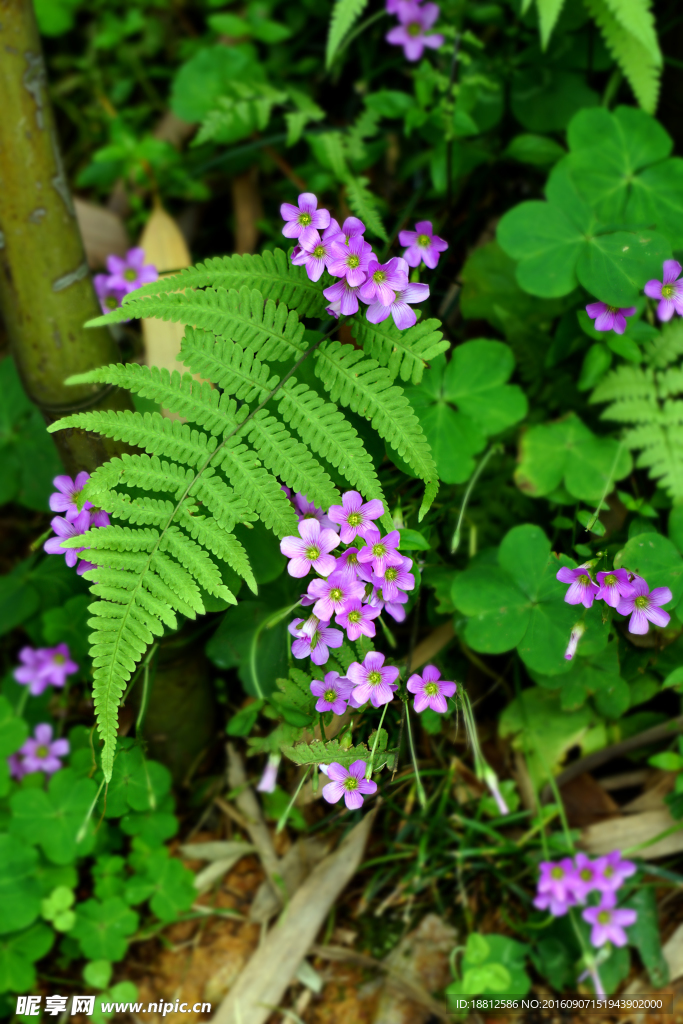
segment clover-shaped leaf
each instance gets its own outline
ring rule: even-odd
[[[94,844],[95,833],[92,821],[88,823],[83,835],[79,835],[98,789],[92,779],[78,778],[71,769],[62,769],[53,775],[46,790],[28,789],[19,790],[11,798],[12,818],[10,824],[11,831],[29,842],[39,843],[48,859],[57,864],[67,864],[73,861],[77,855],[90,852]]]
[[[126,900],[131,903],[137,903],[149,898],[151,910],[163,921],[172,921],[177,917],[178,913],[191,907],[197,897],[193,873],[177,859],[169,856],[165,849],[154,852],[147,860],[145,874],[132,879],[126,891]]]
[[[431,370],[425,372],[421,387],[406,390],[429,442],[442,480],[447,483],[459,483],[468,479],[474,468],[474,456],[484,449],[487,436],[496,434],[522,419],[527,413],[526,397],[518,386],[506,383],[514,370],[514,357],[510,348],[502,342],[479,339],[457,346],[448,365],[443,357],[434,358]]]
[[[35,870],[38,859],[37,851],[12,834],[0,834],[0,906],[3,910],[0,914],[0,934],[24,928],[36,919],[40,911],[40,887],[35,875]]]
[[[35,962],[43,957],[50,949],[54,940],[54,932],[45,925],[38,923],[23,931],[0,937],[0,992],[26,993],[34,989],[36,982]]]
[[[621,479],[630,473],[632,466],[631,455],[624,449],[620,450],[616,439],[596,436],[573,412],[555,423],[536,425],[525,432],[521,438],[519,460],[515,475],[517,486],[527,494],[538,497],[552,493],[563,483],[570,495],[580,500],[597,503],[610,483]]]
[[[128,946],[127,937],[134,933],[138,925],[138,915],[128,907],[122,899],[115,897],[101,902],[95,899],[88,900],[78,905],[76,923],[70,935],[78,940],[84,956],[91,959],[118,961],[124,957]]]
[[[621,678],[617,643],[613,642],[606,645],[598,654],[591,654],[583,650],[583,637],[578,654],[572,661],[568,672],[560,678],[536,673],[532,675],[537,684],[545,689],[556,690],[560,687],[559,694],[562,710],[574,711],[582,707],[590,696],[593,696],[597,710],[604,718],[615,719],[624,714],[631,704],[631,693],[628,684]],[[597,603],[593,607],[599,610]]]
[[[155,810],[161,799],[168,793],[171,783],[170,771],[158,762],[146,760],[138,746],[119,750],[116,756],[111,780],[107,788],[105,816],[109,818],[122,816],[130,809],[137,811]],[[100,807],[105,807],[104,793],[100,800]]]
[[[451,592],[455,607],[469,617],[464,628],[464,639],[474,650],[484,653],[502,653],[516,647],[520,655],[531,670],[549,674],[565,672],[568,666],[563,656],[572,626],[579,616],[576,609],[564,602],[565,587],[556,580],[556,574],[563,562],[550,551],[550,543],[541,528],[526,523],[510,530],[500,545],[497,566],[485,565],[475,566],[455,577]]]

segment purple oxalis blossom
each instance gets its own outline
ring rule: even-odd
[[[19,780],[26,774],[21,757],[16,753],[7,757],[7,762],[9,770],[10,776],[11,777]]]
[[[278,768],[281,760],[281,755],[277,754],[270,754],[260,780],[256,788],[257,791],[262,792],[271,793],[275,790],[276,786]]]
[[[281,233],[288,238],[300,238],[302,232],[310,228],[318,230],[327,228],[330,223],[330,213],[325,209],[317,209],[318,199],[313,193],[303,193],[298,196],[298,208],[288,203],[283,203],[280,208],[281,216],[286,222]]]
[[[440,671],[434,665],[427,665],[421,674],[412,674],[407,683],[407,689],[415,695],[414,706],[415,713],[420,713],[429,708],[438,713],[445,713],[447,709],[447,698],[453,696],[457,690],[454,682],[442,680]]]
[[[337,762],[333,762],[328,767],[327,775],[332,781],[322,789],[322,794],[327,803],[337,803],[343,796],[347,808],[354,811],[361,807],[365,796],[373,795],[377,790],[377,784],[371,780],[365,779],[366,761],[356,760],[347,769]]]
[[[60,513],[65,513],[65,518],[70,522],[74,521],[83,510],[87,511],[92,508],[92,502],[84,501],[82,509],[78,509],[77,500],[89,478],[89,474],[84,471],[77,475],[75,480],[68,476],[61,475],[54,478],[53,484],[58,490],[49,496],[49,505],[51,510]]]
[[[595,887],[603,892],[613,892],[620,888],[626,878],[631,877],[637,870],[635,862],[622,859],[621,852],[617,850],[595,860],[596,873]]]
[[[408,247],[402,255],[410,267],[419,267],[422,261],[428,268],[433,269],[437,266],[441,253],[447,250],[449,246],[446,241],[433,233],[431,221],[416,222],[415,231],[404,230],[399,232],[399,243]]]
[[[540,910],[549,910],[553,917],[560,917],[566,914],[570,906],[575,905],[576,901],[573,893],[568,893],[566,899],[562,900],[558,899],[550,893],[543,893],[536,896],[533,901],[533,905]]]
[[[351,287],[358,287],[365,282],[371,258],[376,260],[371,245],[364,240],[362,236],[358,235],[349,239],[348,244],[340,237],[332,240],[330,250],[330,261],[328,265],[328,270],[331,275],[336,277],[345,278]]]
[[[318,698],[315,708],[319,713],[330,711],[337,715],[341,715],[345,712],[353,684],[345,677],[340,676],[338,672],[332,671],[325,674],[324,681],[313,680],[310,685],[311,693]]]
[[[292,647],[292,655],[299,659],[310,657],[315,665],[324,665],[329,659],[329,648],[339,648],[343,642],[343,633],[339,630],[329,627],[329,621],[320,621],[315,629],[309,632],[302,628],[303,619],[295,619],[288,627],[289,632],[295,637]]]
[[[54,647],[34,649],[28,646],[21,649],[19,653],[20,666],[13,673],[15,679],[18,683],[29,686],[30,694],[36,696],[42,693],[48,686],[64,687],[67,676],[78,671],[79,666],[71,659],[68,644],[62,643]]]
[[[358,557],[358,549],[355,547],[350,547],[337,558],[336,567],[337,571],[343,571],[354,577],[357,576],[368,584],[372,579],[372,572],[370,566],[367,567],[360,563]]]
[[[365,231],[365,225],[359,218],[352,216],[348,216],[345,220],[341,228],[336,220],[332,219],[328,227],[323,234],[323,240],[332,239],[343,240],[347,245],[351,239],[363,235]]]
[[[308,588],[308,595],[317,599],[312,613],[320,619],[329,621],[334,613],[344,613],[349,602],[355,599],[362,599],[365,592],[365,584],[357,579],[351,579],[349,575],[342,570],[335,570],[325,579],[313,579]]]
[[[72,567],[77,563],[79,552],[83,551],[86,547],[76,548],[62,548],[63,540],[83,535],[90,528],[91,520],[89,511],[84,510],[71,522],[58,516],[52,519],[51,526],[56,536],[47,540],[44,545],[44,550],[50,554],[64,554],[67,566]]]
[[[113,255],[109,256],[106,261],[109,274],[109,288],[116,290],[121,290],[124,294],[134,291],[143,285],[157,280],[159,275],[156,267],[150,264],[144,265],[145,256],[144,249],[136,247],[129,250],[124,258]]]
[[[572,660],[575,656],[578,644],[585,631],[585,626],[582,622],[578,622],[572,629],[567,647],[564,656],[566,660]]]
[[[624,569],[614,569],[609,572],[598,572],[596,578],[600,589],[596,599],[605,601],[609,606],[616,608],[622,598],[631,598],[634,594],[634,588],[629,578],[629,573]]]
[[[349,667],[347,675],[354,685],[352,700],[355,706],[360,706],[370,700],[373,706],[377,708],[391,701],[397,688],[395,681],[399,674],[399,668],[384,665],[385,656],[373,651],[367,654],[363,663],[353,662]]]
[[[297,491],[292,500],[298,517],[299,523],[305,519],[316,519],[322,528],[332,530],[338,534],[339,529],[333,520],[312,502],[309,502],[307,496]]]
[[[343,612],[338,612],[335,620],[337,625],[341,626],[345,629],[350,640],[356,641],[362,634],[371,638],[376,635],[376,628],[373,620],[381,614],[381,606],[374,607],[355,599],[347,603]]]
[[[317,282],[332,259],[331,253],[332,241],[324,241],[320,236],[317,230],[305,229],[299,240],[299,250],[296,254],[292,253],[292,264],[305,266],[308,277],[312,282]]]
[[[417,321],[417,316],[414,310],[410,308],[410,304],[423,302],[429,297],[430,291],[428,284],[418,283],[410,283],[401,291],[397,292],[395,300],[388,306],[379,301],[371,303],[366,313],[367,320],[372,323],[381,323],[391,315],[397,328],[401,331],[414,326]]]
[[[381,517],[384,513],[383,503],[378,499],[373,499],[364,504],[360,494],[353,489],[342,494],[342,506],[334,505],[330,507],[328,515],[331,520],[341,526],[341,542],[349,545],[358,535],[366,540],[379,538],[379,530],[373,521]]]
[[[636,307],[617,308],[602,302],[596,302],[586,305],[586,311],[591,319],[595,320],[595,330],[604,332],[612,330],[621,336],[625,331],[627,326],[625,317],[636,314]]]
[[[331,529],[322,529],[317,519],[304,519],[299,524],[299,538],[293,536],[285,537],[280,544],[280,551],[291,560],[287,566],[289,575],[298,578],[306,576],[312,567],[322,575],[326,576],[335,569],[335,558],[328,553],[339,545],[339,536]]]
[[[583,903],[589,893],[599,887],[598,883],[601,876],[601,872],[599,861],[592,861],[585,853],[577,853],[575,857],[575,866],[576,870],[573,883],[573,891],[579,903]]]
[[[600,947],[609,942],[618,947],[625,946],[628,940],[624,928],[634,924],[637,918],[637,911],[628,908],[616,909],[617,896],[612,892],[605,892],[600,903],[597,907],[589,907],[582,912],[583,919],[592,925],[591,936],[591,943],[596,947]]]
[[[590,577],[588,570],[583,566],[573,569],[562,567],[555,576],[561,583],[570,584],[564,598],[565,602],[573,605],[582,604],[587,608],[591,607],[600,590]]]
[[[671,616],[660,607],[672,600],[672,591],[667,587],[655,588],[650,592],[646,580],[636,576],[632,581],[633,592],[631,596],[622,598],[619,602],[616,609],[619,614],[630,616],[628,629],[630,633],[642,635],[648,632],[650,622],[659,627],[667,627]]]
[[[64,739],[52,741],[53,727],[45,722],[36,726],[33,738],[28,738],[18,752],[22,757],[22,767],[25,773],[41,771],[47,775],[51,775],[62,767],[60,759],[68,754],[70,748],[68,740]]]
[[[558,902],[565,903],[573,899],[575,875],[575,866],[570,858],[565,858],[559,862],[541,862],[539,866],[540,870],[540,875],[538,883],[538,895],[549,895]]]
[[[400,24],[389,31],[385,37],[386,41],[393,45],[398,45],[403,47],[405,58],[413,62],[421,58],[425,47],[437,49],[444,43],[444,37],[439,33],[428,33],[439,16],[440,10],[438,4],[427,2],[420,5],[416,3],[404,3],[399,6],[396,11]]]
[[[394,257],[385,264],[380,264],[375,260],[371,260],[368,266],[368,278],[359,288],[359,297],[367,304],[377,302],[389,307],[396,299],[396,294],[405,290],[408,285],[408,264],[400,257]]]
[[[382,590],[382,600],[386,602],[393,602],[397,600],[400,591],[409,591],[414,589],[415,583],[414,575],[408,571],[412,566],[412,559],[402,557],[402,563],[398,565],[387,565],[383,578],[373,574],[372,585]]]
[[[358,296],[359,286],[352,287],[346,278],[343,279],[323,290],[323,295],[330,301],[330,305],[326,309],[329,315],[333,315],[338,319],[341,314],[345,316],[354,314],[358,311],[359,305]]]
[[[358,561],[364,565],[371,563],[374,575],[380,578],[384,577],[387,566],[403,566],[403,557],[396,550],[400,540],[400,532],[396,529],[383,537],[373,539],[363,548],[358,552]]]
[[[679,280],[683,268],[678,261],[671,259],[663,262],[663,278],[661,282],[653,279],[647,282],[644,288],[645,294],[651,298],[660,300],[657,307],[657,315],[660,321],[665,322],[670,320],[675,312],[683,316],[683,281]]]
[[[124,295],[127,294],[127,289],[116,288],[111,285],[111,278],[109,274],[98,274],[93,277],[93,284],[103,313],[106,314],[120,307],[122,303]]]

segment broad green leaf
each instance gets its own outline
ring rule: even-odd
[[[155,810],[160,800],[169,791],[171,782],[170,772],[164,766],[154,761],[146,761],[139,746],[128,749],[119,749],[116,756],[111,780],[106,789],[106,807],[105,814],[107,818],[119,817],[124,814],[131,808],[136,811]],[[102,811],[105,807],[105,796],[103,793],[98,805]]]
[[[422,411],[415,409],[432,451],[440,478],[444,483],[453,484],[460,483],[468,479],[474,469],[475,463],[473,457],[484,449],[486,442],[484,435],[472,419],[454,410],[443,402],[439,402]]]
[[[5,758],[19,750],[27,738],[29,732],[28,725],[24,719],[16,717],[13,707],[5,697],[0,696],[0,758]]]
[[[577,281],[575,269],[577,260],[585,244],[584,236],[561,210],[547,202],[529,201],[520,204],[507,212],[500,221],[497,231],[498,242],[506,253],[519,261],[516,274],[520,286],[529,293],[544,298],[555,298],[568,294],[576,287]]]
[[[495,434],[524,418],[527,412],[527,398],[518,386],[506,384],[514,369],[514,356],[509,346],[500,342],[481,339],[467,342],[455,348],[444,375],[443,393],[446,400],[457,405],[461,412],[469,416],[487,434]]]
[[[547,167],[555,163],[565,155],[565,151],[561,145],[553,139],[547,136],[528,133],[522,133],[511,140],[503,154],[507,158],[534,166]]]
[[[464,635],[468,644],[478,652],[496,654],[511,650],[521,642],[527,630],[531,617],[531,602],[518,588],[507,572],[494,566],[470,569],[456,577],[452,586],[451,595],[456,608],[468,617]]]
[[[661,234],[665,236],[675,249],[680,249],[683,244],[683,159],[676,157],[667,160],[645,170],[632,179],[630,193],[626,202],[625,217],[630,222],[651,225]]]
[[[258,63],[242,49],[217,45],[212,47],[202,47],[178,69],[172,82],[170,103],[173,111],[177,116],[191,123],[201,122],[210,110],[214,108],[219,97],[228,91],[232,82],[264,76]]]
[[[126,892],[137,882],[149,885],[144,899],[150,899],[151,910],[161,921],[173,921],[181,911],[189,909],[197,898],[197,891],[194,885],[194,875],[177,858],[169,857],[166,848],[151,854],[147,862],[145,874],[139,878],[134,878]],[[128,901],[136,903],[140,901],[136,898]]]
[[[38,917],[40,910],[40,887],[35,875],[38,855],[35,849],[27,845],[14,835],[5,833],[0,835],[0,906],[2,910],[0,917],[0,934],[11,932],[24,928],[30,924]]]
[[[669,983],[669,968],[662,950],[656,897],[654,886],[644,886],[636,891],[624,905],[636,911],[638,916],[635,923],[627,929],[628,943],[636,948],[645,967],[654,988],[659,989]]]
[[[601,301],[615,307],[627,307],[634,303],[646,280],[659,276],[663,261],[671,256],[671,247],[667,239],[653,231],[627,232],[621,231],[596,235],[590,238],[580,253],[576,267],[576,274],[581,284]]]
[[[96,782],[87,778],[77,778],[74,772],[67,768],[59,771],[52,776],[47,791],[26,788],[18,791],[11,798],[12,817],[10,827],[12,832],[29,842],[39,844],[50,861],[56,864],[67,864],[73,861],[78,854],[90,852],[94,843],[94,827],[92,819],[79,842],[77,836],[85,822],[97,790]]]
[[[673,601],[664,608],[670,612],[677,605],[683,594],[683,558],[673,543],[668,539],[656,533],[643,533],[631,538],[615,558],[615,566],[625,568],[645,578],[651,590],[658,587],[667,587],[672,591]]]
[[[36,972],[33,964],[47,954],[54,942],[55,934],[53,930],[40,922],[26,930],[0,938],[0,992],[24,993],[34,989],[36,984]]]
[[[76,923],[70,934],[79,942],[84,956],[90,959],[101,959],[117,962],[125,956],[128,946],[127,938],[134,933],[138,925],[138,916],[121,898],[112,898],[101,902],[93,898],[78,904]]]
[[[520,590],[532,600],[537,600],[542,580],[545,574],[550,552],[550,542],[541,528],[530,524],[524,524],[512,528],[503,539],[499,548],[498,561],[502,569],[508,572]]]

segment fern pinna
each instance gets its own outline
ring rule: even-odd
[[[605,376],[591,396],[591,403],[610,403],[602,413],[602,417],[628,426],[624,433],[624,442],[631,450],[640,450],[637,465],[648,468],[649,474],[675,499],[683,497],[683,386],[683,369],[680,364],[683,353],[683,323],[679,320],[664,325],[662,333],[644,346],[646,365],[623,364]]]
[[[101,411],[83,412],[59,420],[50,429],[80,428],[116,439],[142,451],[111,459],[93,473],[81,497],[108,511],[113,523],[64,542],[64,547],[85,548],[93,568],[85,573],[96,601],[90,606],[95,708],[104,747],[102,761],[106,777],[111,777],[120,701],[124,687],[154,637],[177,627],[177,614],[191,618],[205,611],[205,594],[237,603],[221,576],[220,563],[226,563],[257,592],[247,553],[232,529],[259,519],[280,538],[296,532],[297,518],[281,484],[307,494],[308,499],[326,508],[341,498],[328,470],[332,467],[367,499],[384,497],[374,465],[359,435],[338,407],[346,407],[365,417],[426,485],[423,514],[438,489],[435,465],[423,431],[396,378],[418,382],[429,359],[448,348],[434,319],[400,332],[393,324],[350,321],[359,349],[332,339],[339,321],[326,330],[306,330],[302,317],[318,320],[325,315],[324,282],[314,283],[279,250],[261,255],[216,258],[130,293],[119,309],[92,322],[94,326],[143,316],[187,324],[180,357],[188,373],[130,364],[110,365],[70,379],[69,384],[107,383],[153,401],[176,418],[155,413]],[[332,402],[295,376],[298,366],[312,356],[316,375]]]

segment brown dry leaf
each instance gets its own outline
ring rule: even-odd
[[[432,1009],[418,1004],[404,991],[406,981],[421,987],[430,994],[444,988],[450,982],[449,956],[458,938],[454,928],[446,923],[436,914],[428,914],[423,918],[418,927],[408,934],[386,958],[384,962],[389,972],[372,1024],[426,1024],[432,1015]],[[399,987],[394,979],[399,979],[403,984]]]
[[[191,257],[184,238],[174,219],[157,202],[138,243],[145,251],[146,263],[153,263],[161,275],[190,266]],[[149,365],[166,368],[171,372],[182,369],[176,358],[180,351],[181,340],[185,330],[184,325],[150,318],[146,318],[141,320],[145,349],[145,362]]]
[[[301,963],[308,952],[331,907],[352,877],[360,864],[377,810],[377,805],[349,834],[335,851],[324,859],[311,873],[290,901],[277,923],[247,965],[213,1018],[217,1024],[265,1024],[272,1009],[279,1006],[288,986],[295,977]]]
[[[620,814],[620,808],[614,800],[594,777],[588,773],[584,773],[562,787],[561,793],[569,825],[578,828],[585,827],[606,819],[610,819]]]
[[[124,256],[129,247],[129,238],[123,222],[119,215],[103,207],[75,197],[74,204],[77,219],[83,242],[89,268],[104,268],[108,255]]]
[[[581,846],[591,854],[603,855],[618,849],[627,854],[630,850],[646,861],[653,860],[683,851],[683,823],[674,821],[667,807],[600,822],[584,829],[581,838]],[[641,844],[650,842],[668,830],[674,830],[656,842],[635,850]]]
[[[677,774],[673,772],[652,772],[646,783],[645,791],[637,797],[622,807],[623,813],[634,813],[658,809],[664,806],[664,797],[673,791]]]
[[[670,981],[673,982],[683,976],[683,924],[680,924],[662,947],[663,954],[669,969]]]
[[[328,853],[329,845],[314,838],[302,837],[290,848],[280,862],[280,871],[287,893],[291,896],[298,889],[312,869]],[[280,909],[281,901],[268,883],[264,882],[259,889],[250,910],[249,919],[253,922],[268,922]]]

